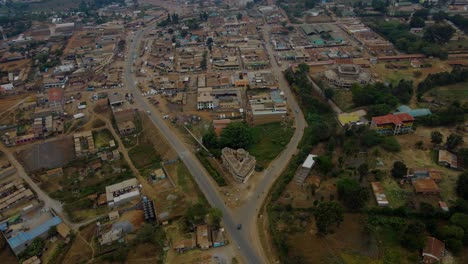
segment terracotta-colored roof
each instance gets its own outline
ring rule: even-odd
[[[427,237],[426,241],[426,245],[423,251],[423,263],[428,264],[437,263],[443,258],[445,249],[445,244],[439,240],[433,237]]]
[[[424,179],[418,179],[413,181],[413,185],[417,193],[439,193],[440,191],[437,185],[433,179],[426,178]]]
[[[396,125],[398,125],[404,122],[413,121],[414,121],[414,118],[410,115],[407,113],[400,113],[398,114],[390,114],[383,116],[374,117],[372,118],[372,122],[378,125],[388,124],[392,123]]]
[[[49,102],[58,102],[62,101],[63,97],[63,89],[57,88],[50,88],[48,92],[48,96]]]

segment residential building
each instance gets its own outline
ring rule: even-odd
[[[134,133],[136,131],[136,127],[134,122],[135,114],[134,110],[132,109],[118,109],[114,111],[113,112],[113,113],[118,131],[119,131],[120,135],[124,136],[127,135]]]
[[[48,177],[58,177],[63,176],[63,170],[60,166],[59,168],[52,169],[47,171],[46,173]]]
[[[190,233],[189,236],[190,236],[189,238],[185,238],[174,243],[174,247],[173,245],[174,250],[178,252],[178,253],[182,253],[193,249],[197,246],[195,235],[192,233]]]
[[[422,179],[416,179],[412,181],[412,183],[416,193],[419,194],[439,194],[440,192],[440,190],[435,181],[429,178],[424,178]]]
[[[373,117],[371,123],[371,128],[375,130],[378,133],[382,135],[396,135],[411,132],[413,125],[415,119],[407,113],[401,113],[397,114],[390,114],[383,116]]]
[[[222,156],[221,156],[224,165],[231,174],[236,181],[241,183],[245,183],[249,178],[253,174],[256,162],[256,159],[245,150],[243,149],[238,149],[236,150],[226,147],[222,149]]]
[[[197,240],[196,242],[198,247],[203,250],[209,249],[212,245],[211,233],[210,233],[208,225],[204,224],[206,225],[200,225],[196,227],[196,234]]]
[[[112,93],[108,95],[109,105],[110,103],[111,107],[115,107],[122,106],[124,104],[125,100],[124,96],[122,94],[118,93]]]
[[[430,110],[425,108],[413,109],[408,106],[404,105],[402,105],[397,108],[398,112],[394,113],[394,114],[403,113],[407,113],[413,117],[415,117],[414,118],[423,116],[430,115],[432,114]]]
[[[224,246],[226,243],[226,237],[224,233],[224,229],[222,228],[218,229],[220,230],[213,230],[212,233],[212,238],[213,246],[214,248]]]
[[[248,95],[250,110],[248,113],[248,116],[251,123],[256,125],[274,122],[280,122],[285,120],[287,113],[287,108],[286,103],[284,99],[284,94],[278,90],[273,90],[266,93]]]
[[[206,88],[198,88],[197,103],[197,109],[200,110],[209,109],[213,109],[214,107],[214,98],[212,94],[212,88],[208,87]]]
[[[106,193],[106,197],[108,206],[111,207],[118,206],[125,203],[137,198],[140,196],[140,188],[138,180],[135,178],[131,178],[133,179],[126,180],[119,183],[108,186],[105,187]]]
[[[311,154],[309,154],[306,159],[302,165],[298,170],[295,175],[294,180],[297,184],[302,185],[309,174],[311,170],[314,166],[316,162],[315,163],[315,158],[318,156]]]
[[[384,190],[380,182],[371,182],[371,186],[373,191],[374,196],[378,205],[382,207],[388,206],[389,205],[389,201],[388,201],[384,192]]]
[[[445,244],[441,241],[433,237],[427,237],[426,240],[426,244],[423,251],[422,252],[422,256],[423,260],[422,263],[427,264],[439,263],[443,260],[445,253]]]
[[[39,237],[45,238],[48,234],[49,229],[54,226],[56,226],[62,222],[62,221],[58,216],[54,216],[40,224],[34,228],[27,230],[23,228],[17,229],[17,227],[10,224],[9,220],[4,221],[0,225],[0,229],[5,237],[13,252],[17,255],[24,251],[31,243],[35,239]]]
[[[458,156],[452,153],[447,150],[439,150],[438,157],[438,161],[439,165],[447,167],[453,169],[457,169],[459,168],[458,163]]]

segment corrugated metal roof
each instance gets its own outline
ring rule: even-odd
[[[19,246],[28,241],[30,241],[37,237],[38,237],[47,232],[50,228],[51,227],[55,226],[61,223],[62,221],[59,217],[55,216],[37,227],[29,231],[25,232],[22,231],[18,233],[15,237],[9,239],[8,242],[13,249]]]

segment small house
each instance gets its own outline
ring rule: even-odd
[[[110,221],[118,220],[120,216],[118,211],[112,211],[114,212],[110,212],[108,215]]]
[[[425,178],[423,179],[417,179],[413,180],[413,185],[416,193],[419,194],[439,194],[440,192],[440,190],[435,181],[429,178]]]
[[[424,249],[422,253],[423,261],[424,264],[428,264],[439,263],[441,262],[445,254],[445,244],[441,241],[433,237],[427,237],[426,240],[426,244]]]
[[[213,247],[217,247],[224,246],[226,243],[226,238],[224,233],[224,229],[222,228],[218,229],[220,230],[213,230],[212,233]]]
[[[454,169],[458,169],[458,159],[456,155],[446,150],[439,150],[438,157],[438,161],[439,165]]]

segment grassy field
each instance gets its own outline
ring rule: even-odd
[[[114,139],[111,133],[108,129],[102,129],[104,130],[97,131],[93,131],[93,136],[95,144],[96,149],[98,149],[109,146],[109,141],[114,140]]]
[[[450,71],[451,67],[444,61],[437,59],[428,59],[423,62],[425,63],[429,63],[433,66],[429,68],[414,68],[411,66],[409,61],[403,61],[387,63],[388,62],[379,63],[371,66],[371,72],[376,76],[378,80],[391,83],[396,84],[403,79],[412,80],[416,84],[420,82],[425,79],[428,75],[432,73],[436,73],[446,71]],[[401,66],[406,66],[406,69],[388,69],[384,66],[387,64],[391,64]],[[422,74],[418,77],[414,77],[414,72],[418,71]]]
[[[257,163],[265,167],[281,152],[288,143],[293,134],[294,130],[289,124],[279,123],[270,123],[268,124],[258,125],[253,128],[255,141],[256,143],[251,146],[248,150],[250,154],[256,157]]]
[[[386,177],[382,183],[383,188],[386,196],[390,204],[391,209],[392,208],[397,208],[406,204],[407,200],[411,195],[412,193],[405,189],[400,188],[400,187],[397,182],[389,177]]]
[[[453,101],[458,100],[462,102],[468,102],[468,82],[464,82],[466,83],[461,83],[450,85],[438,87],[433,89],[426,94],[432,96],[439,100],[452,102]]]
[[[349,90],[341,89],[335,89],[335,93],[333,99],[334,102],[344,111],[349,111],[353,109],[352,94],[353,93]]]
[[[148,142],[138,142],[140,143],[136,146],[130,149],[128,153],[131,160],[135,167],[140,170],[151,165],[155,163],[159,163],[161,160],[161,158],[157,152],[152,144],[148,144]]]

